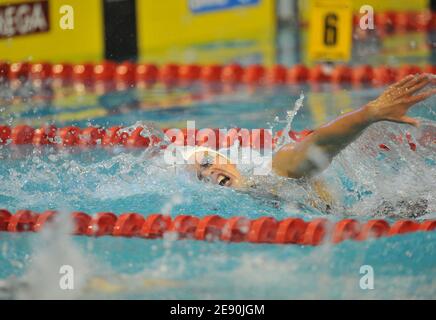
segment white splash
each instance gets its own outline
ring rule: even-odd
[[[286,121],[285,119],[286,124],[282,131],[284,133],[290,132],[292,129],[292,123],[294,119],[298,112],[304,104],[303,105],[304,99],[305,97],[303,92],[301,92],[299,97],[296,101],[294,105],[294,108],[288,111],[287,112]],[[279,150],[283,145],[293,142],[292,141],[288,134],[282,134],[278,141],[276,145],[275,150]]]

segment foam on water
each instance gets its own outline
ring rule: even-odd
[[[337,259],[334,248],[328,246],[309,250],[309,254],[291,250],[294,257],[277,255],[277,249],[257,251],[248,244],[250,253],[245,251],[235,260],[234,252],[229,251],[222,253],[223,247],[218,244],[205,244],[216,247],[212,255],[200,250],[200,256],[195,259],[188,258],[196,253],[191,241],[181,245],[168,238],[157,245],[164,254],[158,257],[148,256],[143,259],[152,262],[150,266],[139,263],[134,272],[108,267],[101,252],[111,255],[116,248],[109,244],[89,245],[95,238],[80,246],[75,245],[67,234],[65,214],[57,228],[49,229],[37,239],[31,242],[34,254],[8,263],[22,270],[20,280],[7,280],[9,298],[12,290],[14,298],[34,298],[139,297],[155,297],[159,295],[174,297],[193,297],[224,298],[230,291],[233,297],[247,297],[260,298],[264,296],[298,298],[334,297],[339,298],[362,297],[362,292],[356,289],[356,276],[349,274],[339,276],[333,271],[323,271],[320,266],[330,264]],[[243,214],[253,217],[264,214],[271,214],[278,217],[299,215],[306,217],[323,213],[317,209],[295,205],[299,197],[310,194],[310,188],[292,181],[281,186],[281,209],[258,199],[253,201],[252,195],[200,182],[186,171],[167,167],[162,163],[162,156],[152,151],[130,151],[116,150],[112,152],[97,150],[78,153],[19,148],[3,154],[1,198],[4,206],[12,209],[27,208],[42,210],[48,207],[65,210],[102,210],[125,211],[154,212],[209,214],[214,212],[226,215]],[[430,131],[433,135],[436,128],[434,121],[424,120],[420,128],[412,128],[402,125],[382,123],[373,126],[334,160],[331,167],[321,175],[335,195],[338,202],[331,214],[341,217],[345,214],[371,218],[380,206],[389,202],[393,209],[383,213],[386,217],[393,213],[408,215],[401,200],[415,207],[417,200],[425,200],[426,217],[434,216],[436,211],[434,184],[436,176],[436,162],[434,142],[425,138]],[[428,280],[426,275],[385,276],[378,283],[392,298],[411,297],[428,297],[434,295],[434,286],[424,285]],[[58,289],[60,264],[74,265],[78,276],[77,290],[71,292]],[[412,152],[408,143],[390,139],[390,137],[411,134],[418,147]],[[434,249],[419,247],[415,242],[408,250],[426,250],[430,257]],[[365,262],[365,249],[354,263],[356,269]],[[377,146],[382,142],[390,147],[390,151],[383,151]],[[367,298],[386,297],[375,292]],[[397,255],[409,251],[396,248]],[[197,277],[191,274],[191,269],[199,271]],[[201,281],[195,281],[191,278],[200,277]],[[208,278],[201,270],[207,270]],[[256,276],[262,270],[263,277]],[[276,178],[285,183],[286,179]],[[216,268],[221,264],[222,270]]]
[[[344,150],[333,162],[331,167],[323,174],[329,182],[329,186],[336,190],[336,194],[342,194],[342,201],[350,213],[357,215],[367,215],[378,212],[380,216],[390,216],[396,214],[400,217],[415,217],[425,213],[429,216],[436,214],[436,194],[435,190],[436,172],[436,151],[435,147],[436,125],[434,121],[422,119],[421,126],[417,128],[398,124],[382,122],[372,126],[356,141]],[[412,150],[405,138],[409,132],[416,146],[416,151]],[[390,151],[382,151],[378,144],[384,144],[390,147]],[[402,136],[402,142],[392,138]],[[412,205],[417,210],[409,210]],[[344,186],[344,176],[347,180]]]
[[[0,149],[3,165],[0,169],[2,181],[0,197],[3,206],[12,209],[30,208],[35,210],[56,209],[62,204],[77,210],[109,210],[130,211],[140,207],[139,212],[149,212],[162,209],[174,194],[181,198],[174,205],[177,212],[199,208],[198,213],[227,208],[222,213],[256,211],[258,202],[253,206],[250,194],[265,204],[260,211],[268,210],[272,214],[304,214],[316,212],[323,214],[319,207],[311,208],[309,198],[314,198],[315,193],[311,185],[271,175],[262,177],[255,192],[244,193],[200,182],[180,165],[177,169],[166,165],[158,148],[142,151],[130,151],[121,149],[107,150],[90,150],[81,152],[40,149],[16,148],[7,146]],[[399,203],[403,202],[403,207],[421,205],[425,213],[433,215],[436,211],[434,184],[436,176],[436,156],[434,142],[436,126],[433,120],[424,120],[419,128],[384,122],[373,125],[359,138],[334,159],[333,163],[320,177],[333,195],[335,203],[330,213],[341,215],[373,216],[377,210],[382,212],[385,205],[388,215],[397,207],[407,215]],[[413,151],[406,140],[406,134],[411,134],[417,149]],[[269,195],[273,187],[276,198],[272,208]],[[390,147],[389,152],[379,148],[382,143]],[[277,210],[277,199],[282,208]],[[304,205],[294,206],[297,202]],[[293,208],[290,212],[284,208]],[[117,204],[111,208],[107,205]]]
[[[97,239],[81,237],[73,239],[67,235],[70,224],[64,213],[55,227],[37,235],[20,235],[0,234],[2,253],[0,257],[1,274],[0,293],[6,292],[6,297],[21,298],[90,298],[97,297],[120,298],[266,298],[426,298],[436,296],[435,287],[431,284],[436,250],[434,234],[417,234],[361,243],[347,242],[337,246],[325,246],[317,248],[243,244],[204,243],[189,241],[174,241],[170,238],[154,241],[135,239],[101,238]],[[244,193],[199,181],[187,171],[165,165],[160,148],[134,151],[121,149],[80,151],[6,146],[0,149],[1,166],[0,205],[12,210],[27,208],[37,211],[55,209],[64,211],[81,210],[91,213],[100,211],[152,213],[157,212],[176,214],[189,213],[200,215],[215,213],[226,216],[245,215],[254,218],[262,215],[310,217],[326,213],[307,201],[315,193],[309,185],[278,177],[266,177],[270,184],[281,184],[272,202],[265,184],[263,193]],[[410,216],[410,208],[418,208],[425,218],[436,216],[436,155],[435,142],[424,137],[435,137],[436,122],[424,119],[420,128],[383,122],[372,126],[357,140],[335,158],[331,166],[320,175],[337,201],[330,212],[333,219],[351,215],[366,219],[377,215],[394,218]],[[358,287],[359,267],[364,264],[374,265],[377,273],[376,292],[362,292]],[[75,266],[77,279],[77,290],[71,292],[58,290],[60,264]],[[285,129],[289,128],[303,101],[301,95],[293,110],[288,113]],[[137,123],[128,130],[143,126],[146,134],[156,134],[156,128],[148,123]],[[417,148],[413,152],[404,138],[409,131]],[[386,144],[390,151],[379,149],[381,143]],[[391,138],[403,135],[403,142]]]
[[[299,97],[295,102],[294,106],[291,110],[287,111],[285,123],[286,123],[285,127],[283,128],[283,132],[290,132],[293,128],[292,129],[292,124],[299,110],[303,107],[304,99],[305,97],[303,92],[301,92]],[[286,144],[293,142],[289,136],[285,134],[281,136],[280,137],[275,147],[275,151],[279,150],[282,147]],[[276,118],[276,122],[280,122],[279,118],[277,116]]]

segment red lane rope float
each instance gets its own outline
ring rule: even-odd
[[[74,229],[73,234],[80,235],[92,235],[93,231],[91,221],[92,223],[92,217],[83,212],[73,212],[71,215],[74,222]]]
[[[145,221],[143,216],[135,213],[125,213],[118,217],[114,226],[112,236],[122,236],[127,237],[138,236]]]
[[[251,222],[250,230],[248,233],[247,238],[249,242],[258,243],[272,243],[276,240],[276,236],[278,227],[278,221],[271,217],[262,217],[255,220]]]
[[[334,227],[332,241],[334,243],[338,243],[343,241],[347,239],[351,239],[356,240],[360,234],[360,230],[361,226],[358,221],[357,221],[353,219],[344,219],[335,224]]]
[[[302,238],[306,229],[306,222],[299,218],[288,218],[281,221],[277,229],[275,242],[284,244],[285,243],[302,243]]]
[[[324,218],[318,218],[311,221],[305,221],[299,218],[287,218],[279,221],[272,217],[262,217],[255,219],[250,219],[246,217],[233,217],[227,218],[217,215],[209,215],[202,217],[197,217],[190,215],[179,215],[173,218],[167,215],[155,213],[145,217],[137,213],[124,213],[118,216],[110,212],[102,212],[92,216],[82,212],[72,212],[71,216],[73,223],[72,234],[98,237],[103,236],[132,237],[139,237],[147,239],[163,238],[166,234],[173,235],[175,239],[193,239],[205,241],[241,242],[283,244],[292,244],[316,246],[325,243],[337,244],[347,240],[362,241],[376,238],[392,236],[415,232],[427,232],[436,231],[436,220],[427,220],[420,222],[412,220],[400,220],[390,225],[387,221],[378,219],[361,222],[354,219],[345,219],[338,221],[331,221]],[[46,211],[40,214],[27,210],[18,210],[15,214],[11,214],[8,210],[0,209],[0,231],[13,233],[20,232],[39,232],[59,214],[55,211]]]
[[[435,73],[435,66],[431,65],[421,67],[414,65],[403,65],[397,68],[382,66],[373,67],[368,65],[360,65],[352,66],[337,64],[333,68],[320,64],[309,67],[299,63],[290,67],[280,65],[274,65],[270,67],[255,64],[244,66],[235,63],[227,65],[198,65],[194,64],[182,65],[172,63],[161,65],[126,62],[117,63],[112,61],[104,61],[96,64],[84,63],[72,65],[67,63],[63,64],[35,63],[23,62],[9,63],[0,61],[0,79],[14,81],[35,80],[39,81],[53,79],[62,80],[61,84],[82,83],[89,84],[105,82],[112,82],[124,84],[120,87],[133,86],[141,84],[152,85],[158,82],[169,85],[185,84],[198,81],[206,83],[241,84],[253,85],[270,84],[290,84],[331,82],[337,84],[353,84],[384,85],[400,79],[409,74],[424,72]]]
[[[211,241],[220,239],[224,225],[227,220],[217,215],[210,215],[201,219],[198,224],[195,233],[195,238],[198,240],[204,240]]]
[[[9,232],[23,232],[32,230],[33,232],[33,227],[35,223],[36,218],[35,214],[28,210],[20,210],[15,213],[15,214],[10,216],[7,228],[8,233]]]
[[[399,220],[401,221],[397,221],[394,225],[392,225],[388,233],[388,235],[393,235],[414,232],[420,229],[420,224],[414,221],[410,220]]]
[[[37,216],[35,223],[33,226],[33,231],[36,232],[40,231],[46,223],[52,221],[56,214],[56,211],[48,210]]]
[[[10,212],[6,210],[0,209],[0,231],[7,231],[11,215],[11,213]]]
[[[386,236],[390,228],[389,224],[386,221],[382,220],[370,220],[365,224],[361,227],[360,232],[357,238],[355,239],[360,240],[365,240],[372,237],[374,238],[378,238],[384,236]]]
[[[251,222],[248,218],[242,217],[233,217],[228,219],[224,225],[220,239],[227,242],[239,242],[246,241],[248,233],[250,230]]]
[[[50,125],[35,129],[27,125],[20,125],[12,127],[0,125],[0,145],[29,145],[40,146],[51,145],[59,147],[81,147],[86,148],[100,146],[106,147],[121,146],[133,148],[147,148],[159,144],[163,138],[153,135],[147,136],[143,134],[143,127],[138,127],[131,131],[126,130],[120,126],[111,127],[107,129],[92,127],[82,128],[71,126],[60,128]],[[278,140],[284,133],[280,130],[274,133],[266,129],[249,130],[238,128],[232,128],[226,131],[215,129],[190,130],[186,129],[162,129],[163,134],[167,137],[168,141],[180,145],[200,145],[215,148],[229,148],[237,139],[242,147],[250,147],[255,149],[274,148]],[[417,146],[410,133],[406,133],[405,139],[402,135],[390,138],[396,143],[406,142],[412,151],[417,151]],[[312,133],[312,130],[305,129],[301,131],[292,131],[288,132],[289,137],[296,142],[300,141]],[[435,132],[426,132],[425,137],[418,139],[421,144],[431,143],[436,140]],[[392,148],[383,143],[378,145],[381,150],[388,151]]]
[[[306,229],[299,243],[306,245],[312,245],[314,246],[319,245],[325,241],[327,230],[330,226],[328,220],[323,218],[319,218],[307,223]]]
[[[112,235],[113,233],[114,228],[118,218],[116,215],[110,212],[101,212],[103,213],[99,213],[93,218],[92,223],[94,234],[96,236]]]
[[[170,226],[172,221],[170,216],[159,214],[152,214],[146,219],[141,229],[140,233],[142,237],[150,239],[154,239],[162,237],[164,233],[168,230]],[[202,238],[198,240],[203,240]]]
[[[177,235],[178,239],[184,239],[188,238],[194,240],[197,227],[199,223],[199,218],[188,215],[180,215],[174,218],[167,231],[170,233]]]

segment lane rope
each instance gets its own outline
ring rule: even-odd
[[[426,31],[436,31],[436,13],[429,10],[419,11],[389,11],[380,12],[374,13],[374,23],[379,34],[384,35],[391,35],[398,32],[417,31],[425,32]],[[354,26],[359,26],[361,15],[355,14],[353,17],[353,22]]]
[[[255,219],[239,216],[227,218],[217,215],[209,215],[202,217],[198,217],[191,215],[178,215],[174,217],[158,213],[145,216],[138,213],[124,213],[118,216],[110,212],[101,212],[91,216],[84,212],[75,211],[70,214],[73,224],[73,234],[94,237],[106,236],[127,237],[136,237],[148,239],[164,238],[169,233],[176,239],[188,239],[208,241],[240,242],[305,245],[316,246],[325,243],[337,244],[347,240],[362,241],[376,238],[392,236],[415,232],[428,232],[436,230],[436,220],[426,220],[419,222],[412,220],[399,220],[392,224],[382,219],[378,219],[361,222],[354,219],[345,219],[334,222],[324,218],[318,218],[308,221],[298,218],[288,218],[280,220],[267,216]],[[28,210],[18,210],[13,214],[8,210],[0,209],[0,231],[13,233],[26,232],[38,232],[50,224],[59,213],[51,210],[39,213]]]
[[[64,85],[68,85],[72,83],[84,83],[90,86],[105,83],[121,83],[128,87],[143,86],[150,86],[159,82],[170,86],[191,84],[195,82],[210,83],[259,85],[268,84],[274,85],[279,84],[323,83],[364,85],[385,85],[401,79],[410,74],[415,74],[424,72],[436,74],[436,66],[428,65],[423,67],[408,64],[397,67],[361,65],[352,66],[343,64],[331,65],[319,64],[309,67],[302,64],[298,64],[288,67],[281,65],[275,65],[268,67],[257,64],[245,66],[234,63],[226,65],[213,64],[207,65],[170,63],[159,66],[155,64],[126,62],[118,63],[110,61],[95,64],[91,63],[83,63],[77,64],[61,63],[57,64],[21,62],[10,63],[0,61],[0,82],[8,82],[33,80],[38,81],[49,81],[53,80]]]
[[[108,128],[92,127],[81,128],[76,126],[69,126],[58,128],[52,124],[37,128],[26,125],[20,125],[12,127],[5,125],[0,125],[0,146],[12,146],[31,145],[35,147],[42,146],[71,147],[77,147],[85,149],[95,147],[112,147],[121,146],[131,148],[147,148],[159,145],[164,139],[168,143],[173,143],[177,145],[189,145],[206,146],[212,148],[228,148],[238,141],[240,146],[256,149],[274,148],[283,133],[282,129],[274,133],[268,129],[261,128],[257,129],[232,128],[227,130],[213,129],[162,129],[162,135],[151,134],[142,126],[124,128],[120,126],[116,126]],[[417,151],[417,142],[424,145],[431,145],[436,143],[436,131],[426,130],[418,140],[414,139],[409,132],[395,136],[388,137],[391,143],[381,143],[378,147],[384,151],[390,151],[393,144],[407,143],[412,151]],[[314,131],[306,129],[301,131],[288,131],[289,138],[298,143]],[[167,146],[161,144],[161,149]]]

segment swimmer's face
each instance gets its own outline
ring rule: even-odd
[[[196,153],[191,157],[195,157],[194,164],[190,165],[190,169],[194,170],[198,179],[202,181],[205,181],[222,186],[237,188],[240,188],[244,186],[244,181],[242,176],[234,164],[229,163],[228,159],[218,154],[213,153],[211,154],[206,151],[201,151]]]

